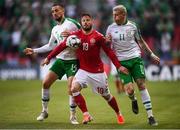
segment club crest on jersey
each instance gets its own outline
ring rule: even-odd
[[[132,30],[127,30],[126,32],[127,40],[132,40],[134,35],[134,31]]]
[[[134,33],[134,31],[132,30],[128,30],[126,31],[127,37],[133,37]]]
[[[95,44],[96,40],[93,38],[91,38],[90,41],[91,44]]]

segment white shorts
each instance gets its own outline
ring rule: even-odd
[[[78,82],[81,86],[82,88],[86,88],[89,84],[92,88],[92,91],[95,93],[99,94],[103,96],[106,96],[110,94],[109,87],[108,89],[107,77],[105,73],[91,73],[81,69],[79,69],[75,75],[73,82],[74,84],[74,82]]]

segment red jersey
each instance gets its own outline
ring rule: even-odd
[[[89,34],[84,34],[82,30],[78,30],[78,31],[72,33],[72,35],[76,35],[80,40],[81,38],[81,43],[79,47],[76,51],[77,57],[79,60],[80,65],[80,69],[93,73],[99,73],[104,72],[103,65],[103,64],[100,57],[100,49],[102,48],[104,51],[110,58],[116,67],[118,68],[121,66],[117,58],[112,50],[106,43],[106,41],[103,35],[100,33],[94,30]],[[47,57],[49,60],[54,57],[66,48],[66,39],[65,41],[55,48]]]

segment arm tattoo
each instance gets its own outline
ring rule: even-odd
[[[150,55],[152,52],[148,45],[147,44],[141,36],[139,41],[138,39],[138,42],[141,48]]]

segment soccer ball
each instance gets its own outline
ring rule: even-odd
[[[66,45],[71,48],[74,49],[78,48],[81,42],[81,40],[75,35],[71,35],[67,38],[66,43]]]

